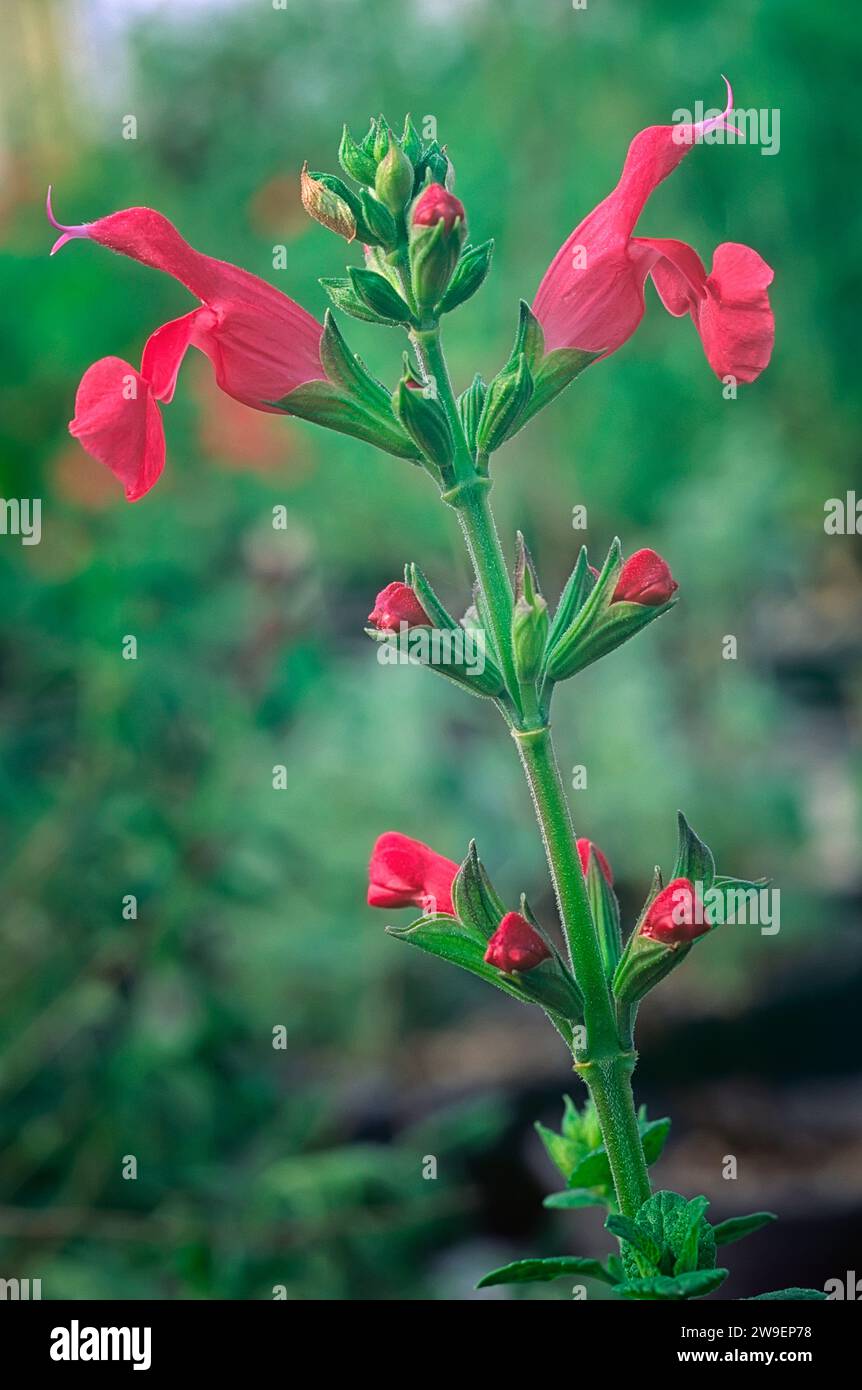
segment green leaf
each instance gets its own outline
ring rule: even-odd
[[[635,1220],[636,1225],[647,1233],[661,1252],[659,1272],[665,1275],[675,1274],[675,1265],[680,1261],[700,1270],[712,1268],[715,1263],[715,1242],[712,1229],[703,1216],[707,1199],[701,1196],[689,1201],[676,1192],[661,1191],[651,1195],[638,1211]],[[640,1273],[623,1249],[623,1261],[631,1278]],[[696,1233],[696,1241],[692,1234],[692,1227]]]
[[[528,972],[505,974],[483,960],[488,941],[478,929],[453,917],[439,915],[420,919],[406,928],[386,927],[387,932],[396,938],[469,971],[495,987],[524,1003],[536,1004],[566,1019],[580,1019],[581,1007],[580,996],[554,960],[543,962]]]
[[[407,323],[411,321],[411,311],[406,302],[383,276],[374,271],[353,266],[348,269],[352,286],[359,299],[377,316],[393,323]]]
[[[545,1208],[568,1210],[599,1206],[606,1206],[609,1198],[583,1189],[565,1190],[547,1195],[542,1202]]]
[[[527,1259],[511,1263],[493,1271],[483,1277],[475,1287],[480,1288],[503,1284],[530,1282],[544,1282],[566,1277],[586,1276],[611,1284],[615,1281],[610,1271],[599,1260],[582,1257],[558,1257],[541,1259]]]
[[[327,381],[311,381],[295,389],[277,402],[272,403],[285,412],[310,421],[325,427],[366,441],[388,453],[415,461],[421,457],[413,441],[389,412],[388,418],[370,409]]]
[[[439,313],[450,312],[471,297],[481,286],[489,271],[494,247],[494,240],[489,240],[475,247],[465,247],[451,280],[437,308]]]
[[[668,1116],[654,1121],[647,1121],[645,1115],[645,1107],[641,1107],[642,1111],[638,1118],[645,1160],[648,1165],[652,1165],[659,1157],[663,1150],[671,1128],[671,1121]]]
[[[727,1219],[713,1226],[713,1232],[716,1244],[718,1246],[732,1243],[744,1238],[776,1220],[777,1216],[769,1211],[761,1211],[742,1216]]]
[[[504,905],[492,886],[485,870],[478,857],[475,841],[471,841],[467,855],[456,876],[452,888],[453,901],[458,918],[475,928],[487,941],[500,924],[506,910]]]
[[[630,1280],[626,1283],[618,1284],[616,1290],[620,1297],[630,1300],[680,1301],[703,1296],[718,1288],[728,1276],[728,1270],[716,1268],[691,1272],[673,1277],[661,1275]]]
[[[689,1202],[687,1216],[688,1227],[680,1237],[677,1257],[673,1269],[674,1277],[697,1270],[700,1264],[700,1241],[702,1227],[706,1224],[703,1219],[710,1202],[704,1195]]]
[[[610,1213],[605,1222],[605,1227],[623,1243],[623,1260],[626,1265],[626,1246],[630,1247],[637,1255],[642,1257],[647,1266],[640,1271],[644,1276],[658,1271],[663,1251],[661,1245],[654,1240],[649,1231],[635,1221],[619,1213]]]
[[[782,1290],[764,1293],[742,1301],[789,1301],[816,1300],[821,1301],[826,1300],[826,1294],[821,1291],[807,1288],[792,1287]]]
[[[700,840],[688,823],[683,813],[678,811],[678,852],[671,879],[685,878],[694,883],[702,884],[704,893],[711,887],[715,874],[714,856],[704,842]]]
[[[301,200],[305,209],[312,218],[351,242],[356,237],[358,203],[354,194],[335,176],[309,171],[306,163],[301,170]]]

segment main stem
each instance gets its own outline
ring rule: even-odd
[[[621,1047],[613,1004],[579,859],[573,824],[548,725],[541,710],[534,686],[518,682],[511,636],[513,592],[489,500],[489,480],[478,473],[463,431],[436,323],[413,332],[411,338],[424,373],[447,416],[455,446],[453,462],[454,484],[444,496],[456,508],[477,583],[480,610],[493,638],[515,713],[512,728],[533,800],[570,957],[584,1001],[586,1042],[576,1049],[576,1069],[588,1087],[596,1107],[621,1212],[632,1217],[651,1193],[630,1083],[636,1054]]]

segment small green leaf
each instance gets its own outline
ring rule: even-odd
[[[385,418],[391,416],[391,397],[385,386],[373,376],[359,357],[351,351],[330,309],[327,309],[324,318],[324,327],[320,347],[321,361],[329,381],[341,387],[362,404]]]
[[[513,1283],[548,1281],[560,1278],[581,1276],[594,1278],[607,1283],[615,1282],[611,1273],[599,1260],[582,1257],[558,1257],[541,1259],[527,1259],[514,1262],[493,1271],[483,1277],[475,1287],[480,1288]]]
[[[757,1295],[742,1301],[790,1301],[815,1300],[822,1301],[826,1300],[826,1294],[821,1291],[807,1288],[791,1287],[786,1289]]]
[[[677,1237],[678,1251],[673,1270],[674,1276],[685,1274],[698,1269],[700,1261],[700,1240],[702,1227],[706,1224],[703,1218],[710,1202],[704,1195],[689,1202],[686,1218],[688,1225],[687,1230],[682,1225],[681,1234]]]
[[[662,1248],[652,1237],[649,1232],[636,1222],[619,1213],[610,1213],[605,1222],[605,1227],[623,1243],[623,1259],[626,1264],[626,1244],[647,1263],[641,1270],[644,1275],[658,1272],[662,1254]],[[641,1266],[641,1259],[636,1262]]]
[[[711,887],[715,874],[714,856],[704,842],[700,840],[688,823],[683,813],[678,811],[678,852],[671,879],[685,878],[696,884],[701,884],[703,893]]]
[[[704,1296],[719,1287],[728,1276],[728,1270],[717,1268],[690,1272],[673,1277],[661,1275],[630,1280],[617,1286],[618,1295],[627,1300],[680,1301]]]
[[[566,1190],[550,1194],[544,1198],[543,1203],[544,1208],[568,1210],[607,1205],[609,1199],[592,1192],[582,1189]]]
[[[733,1243],[750,1235],[765,1226],[777,1220],[776,1214],[766,1211],[761,1211],[742,1216],[727,1219],[713,1226],[713,1232],[715,1240],[717,1246]]]

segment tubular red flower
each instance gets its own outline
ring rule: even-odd
[[[386,908],[416,906],[426,913],[454,914],[451,891],[453,881],[458,871],[458,866],[423,843],[397,832],[386,832],[377,839],[372,852],[369,867],[369,883],[367,901],[370,906]]]
[[[627,601],[647,606],[659,606],[668,602],[678,587],[665,560],[653,550],[648,548],[635,551],[623,565],[611,602]]]
[[[489,940],[484,957],[485,961],[507,974],[517,971],[524,972],[532,969],[550,956],[550,952],[541,937],[527,920],[517,912],[510,912],[505,915]]]
[[[326,377],[320,358],[321,325],[299,305],[255,275],[195,251],[163,215],[147,207],[127,209],[76,227],[63,227],[54,217],[48,193],[48,219],[63,233],[52,249],[52,254],[73,237],[89,239],[175,277],[201,301],[201,307],[157,329],[146,343],[139,375],[149,388],[143,395],[149,405],[172,398],[178,372],[188,347],[194,346],[210,358],[219,388],[242,403],[261,411],[276,411],[273,403],[304,383]],[[159,475],[165,459],[162,436],[160,465],[154,468],[155,430],[151,432],[148,454],[141,450],[143,436],[136,424],[141,406],[113,393],[117,372],[90,369],[81,385],[71,432],[96,456],[124,480],[129,501],[144,495]],[[94,395],[100,382],[109,394],[99,403]],[[123,438],[125,430],[139,446],[135,453]]]
[[[675,168],[703,134],[718,127],[734,130],[728,119],[733,99],[729,82],[727,107],[721,115],[696,125],[652,126],[638,133],[631,142],[619,182],[613,192],[578,225],[556,255],[541,281],[532,307],[544,330],[546,349],[577,348],[609,354],[617,350],[637,328],[644,311],[644,282],[651,274],[663,303],[675,315],[690,313],[711,366],[719,377],[731,375],[743,382],[753,381],[769,362],[774,338],[774,322],[766,291],[774,273],[753,249],[729,242],[716,250],[712,274],[708,277],[694,249],[679,241],[633,237],[635,226],[650,194]]]
[[[577,848],[584,876],[588,874],[590,851],[594,854],[602,872],[609,885],[613,887],[613,874],[609,862],[603,852],[587,838],[577,838]]]
[[[422,607],[413,589],[401,582],[392,582],[377,595],[374,608],[367,620],[380,630],[398,630],[402,623],[407,623],[410,627],[423,626],[432,626],[431,621]]]
[[[640,935],[667,945],[679,945],[691,942],[711,929],[711,923],[691,881],[685,878],[678,878],[669,883],[657,896],[652,903],[640,928]]]
[[[465,225],[466,216],[463,204],[440,183],[432,183],[419,196],[412,207],[411,224],[418,226],[435,226],[439,220],[443,219],[447,233],[459,217]]]

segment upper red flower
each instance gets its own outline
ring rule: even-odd
[[[709,931],[712,925],[692,883],[688,879],[678,878],[669,883],[654,899],[640,928],[641,935],[667,945],[687,944]]]
[[[154,485],[164,467],[164,435],[157,403],[171,401],[180,367],[190,345],[209,356],[220,389],[255,410],[273,411],[273,403],[306,381],[326,378],[319,356],[322,325],[292,300],[255,275],[194,250],[162,214],[147,208],[127,209],[79,226],[65,227],[55,221],[48,192],[48,220],[63,233],[52,247],[52,254],[72,238],[86,238],[174,276],[200,301],[200,307],[158,328],[145,344],[140,372],[116,356],[103,358],[88,369],[80,384],[70,431],[94,457],[105,463],[124,483],[128,501],[138,500]]]
[[[369,883],[367,900],[370,906],[388,908],[414,905],[429,913],[455,914],[450,891],[459,866],[421,842],[397,832],[386,832],[376,840],[369,865]]]
[[[589,868],[590,851],[594,854],[602,872],[609,885],[613,887],[613,874],[609,862],[603,852],[587,838],[578,838],[576,843],[582,869],[585,878]]]
[[[528,971],[550,957],[550,952],[541,937],[531,924],[518,912],[509,912],[502,919],[498,927],[489,940],[483,960],[508,974],[517,971]]]
[[[377,596],[373,611],[369,616],[368,621],[381,630],[398,630],[402,622],[412,627],[423,626],[430,626],[431,622],[421,605],[413,589],[403,583],[395,581],[386,586]]]
[[[741,382],[752,382],[769,363],[774,337],[774,320],[766,292],[774,273],[754,249],[732,242],[718,246],[709,276],[695,250],[681,241],[633,236],[634,228],[651,193],[675,168],[704,133],[718,127],[731,130],[732,92],[727,82],[728,104],[723,115],[693,125],[653,126],[639,132],[631,142],[619,182],[613,192],[575,228],[546,271],[532,307],[544,330],[546,349],[575,348],[609,354],[621,346],[637,328],[644,311],[644,282],[651,275],[664,306],[675,316],[690,313],[711,368],[720,377],[731,375]]]
[[[411,222],[418,226],[435,226],[439,220],[443,220],[447,231],[451,231],[455,221],[460,218],[463,224],[467,221],[464,207],[460,200],[439,183],[434,183],[427,186],[414,203],[411,215]]]
[[[667,603],[679,586],[673,577],[666,561],[653,550],[646,548],[634,552],[623,564],[611,602],[627,601],[647,606],[659,606]]]

